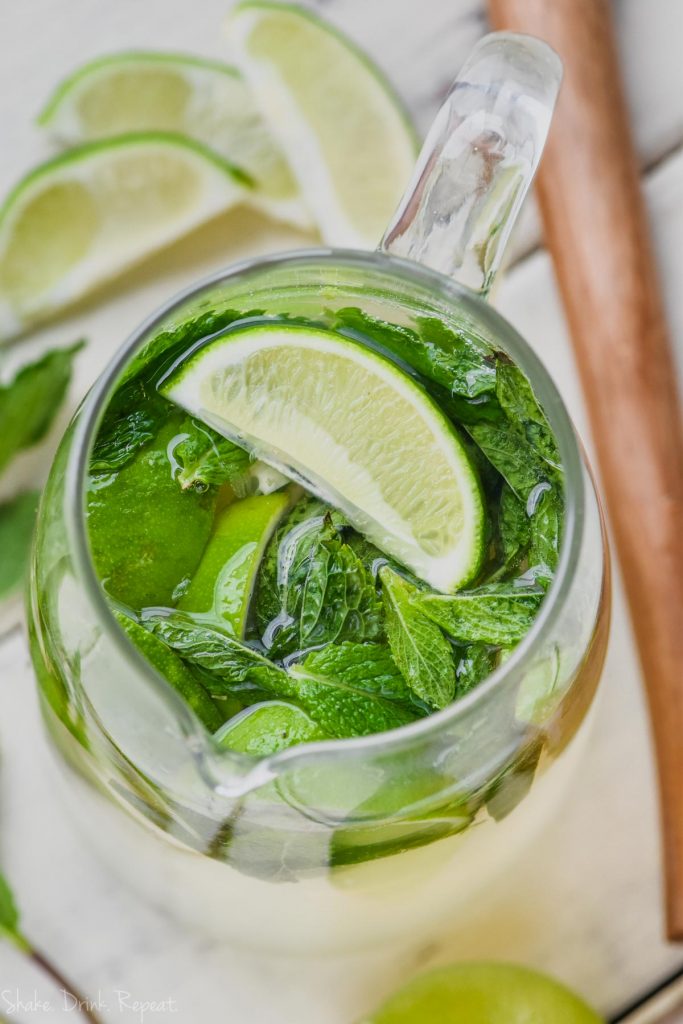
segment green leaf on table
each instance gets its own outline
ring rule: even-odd
[[[32,491],[23,493],[0,505],[0,599],[8,597],[22,585],[28,567],[31,544],[38,505],[40,497],[39,492]]]
[[[228,484],[243,476],[251,464],[249,453],[194,418],[188,417],[187,421],[180,427],[179,438],[172,451],[172,457],[177,465],[176,479],[183,490],[193,487],[199,490],[205,490],[210,486]]]
[[[22,450],[36,444],[45,436],[62,404],[71,380],[74,357],[84,347],[85,341],[80,341],[67,348],[50,350],[37,361],[23,366],[10,381],[0,386],[0,472]]]
[[[474,643],[465,647],[456,665],[456,697],[462,697],[489,676],[496,667],[498,659],[498,652],[496,648],[487,644],[479,643]]]
[[[419,591],[389,567],[385,565],[379,573],[382,584],[382,593],[386,618],[386,630],[393,659],[413,693],[433,708],[443,708],[453,699],[455,692],[455,665],[451,646],[438,627],[424,612],[416,600]]]
[[[530,494],[537,485],[548,480],[548,466],[537,454],[529,442],[519,434],[511,430],[508,425],[500,426],[488,423],[477,423],[466,426],[469,434],[489,461],[502,476],[519,499],[526,502]]]
[[[4,875],[0,871],[0,936],[9,940],[23,950],[29,950],[29,944],[20,931],[20,914],[13,893]]]
[[[503,583],[494,583],[453,595],[445,595],[433,593],[417,593],[415,600],[422,612],[459,643],[481,643],[493,645],[509,645],[520,641],[530,628],[545,593],[543,588],[532,583],[518,581]]]
[[[558,489],[549,486],[538,494],[530,520],[530,540],[529,563],[533,566],[546,567],[552,575],[557,566],[559,554],[564,513],[564,500]]]
[[[538,455],[551,467],[557,471],[562,467],[555,439],[546,417],[538,402],[530,384],[523,372],[514,363],[499,361],[496,383],[496,393],[501,406],[510,422],[524,435]]]

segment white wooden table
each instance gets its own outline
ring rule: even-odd
[[[617,583],[612,641],[594,733],[576,782],[559,821],[478,907],[477,915],[451,937],[397,959],[381,953],[328,961],[259,960],[190,933],[156,910],[141,904],[97,862],[64,818],[53,791],[24,638],[17,629],[0,641],[0,860],[20,896],[27,931],[86,992],[106,1002],[105,1020],[239,1021],[250,1024],[349,1024],[419,967],[463,957],[494,957],[521,960],[556,973],[610,1015],[683,963],[683,947],[668,946],[662,939],[656,800],[650,742],[640,682],[621,589]],[[220,26],[226,0],[27,0],[0,6],[0,186],[2,190],[47,152],[31,121],[56,80],[81,61],[115,49],[166,48],[221,56]],[[683,248],[683,5],[679,0],[622,0],[617,5],[618,31],[674,337],[683,371],[683,303],[678,259]],[[195,234],[112,287],[75,316],[39,333],[9,357],[22,361],[44,347],[87,335],[91,344],[79,365],[73,400],[80,396],[123,338],[152,308],[195,278],[242,255],[304,244],[304,239],[240,211]],[[486,26],[479,0],[320,0],[326,15],[353,35],[389,72],[424,130],[467,51]],[[525,215],[508,276],[497,292],[496,303],[545,358],[590,448],[584,409],[548,258],[541,246],[532,208]],[[37,980],[7,946],[0,945],[0,1017],[17,994],[30,1003]],[[56,991],[38,990],[55,1008],[9,1013],[11,1020],[77,1019],[63,1012]],[[13,478],[38,472],[39,459],[30,456],[17,465]],[[158,1000],[165,1008],[141,1014],[132,1001]]]

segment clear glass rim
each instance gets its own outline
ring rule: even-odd
[[[321,247],[286,252],[241,261],[201,279],[179,293],[148,317],[125,341],[90,390],[81,409],[66,470],[65,489],[67,527],[77,573],[124,660],[168,701],[197,755],[203,753],[253,770],[255,764],[269,767],[274,775],[286,763],[327,753],[371,752],[405,745],[439,731],[482,702],[531,662],[555,623],[571,587],[583,537],[586,501],[586,478],[580,446],[564,402],[543,363],[512,325],[475,293],[443,275],[413,261],[383,253]],[[263,758],[222,750],[180,696],[126,639],[107,603],[90,556],[85,511],[85,490],[88,472],[88,456],[111,390],[138,344],[172,314],[209,289],[248,277],[254,270],[265,271],[285,265],[309,265],[329,261],[343,267],[368,267],[409,279],[437,293],[441,299],[465,308],[496,337],[528,376],[556,434],[564,471],[566,507],[563,542],[555,577],[530,630],[511,656],[477,687],[442,710],[391,731],[353,738],[324,740],[300,745]]]

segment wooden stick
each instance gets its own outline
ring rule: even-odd
[[[565,79],[539,176],[538,189],[546,236],[564,301],[588,407],[614,539],[619,556],[646,685],[658,759],[669,938],[683,940],[683,436],[674,365],[620,76],[608,0],[489,0],[493,27],[533,34],[552,44],[565,64]],[[632,827],[640,827],[635,807]]]

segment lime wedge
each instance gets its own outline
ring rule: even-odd
[[[254,91],[266,121],[285,154],[324,239],[331,244],[374,248],[378,243],[410,179],[417,153],[416,137],[404,109],[383,75],[362,52],[333,28],[301,7],[258,0],[247,0],[232,10],[227,22],[228,35],[236,50],[236,57]]]
[[[325,733],[309,715],[297,706],[281,701],[268,701],[248,708],[223,725],[215,736],[220,745],[226,748],[251,755],[266,756],[300,743],[327,738]]]
[[[57,86],[37,120],[59,143],[72,145],[131,132],[180,132],[202,143],[245,170],[255,181],[256,187],[246,202],[298,227],[310,227],[311,220],[288,165],[261,117],[250,89],[238,70],[230,65],[185,55],[156,52],[124,52],[99,58],[80,67]]]
[[[273,494],[250,497],[229,506],[219,515],[214,531],[188,589],[178,603],[178,609],[213,617],[232,635],[240,639],[244,637],[250,600],[259,566],[266,546],[281,517],[291,504],[288,493]]]
[[[500,963],[464,963],[431,971],[415,979],[388,1000],[380,1010],[363,1020],[360,1024],[424,1024],[428,1022],[482,1024],[599,1024],[603,1020],[574,993],[548,976],[520,966]]]
[[[482,497],[476,473],[454,428],[417,383],[390,361],[362,345],[331,331],[295,325],[269,324],[225,333],[195,352],[160,384],[163,395],[337,507],[379,548],[403,563],[435,588],[448,592],[470,580],[477,572],[483,555],[484,517]]]
[[[128,135],[84,145],[35,169],[14,188],[0,209],[0,338],[8,337],[82,296],[90,289],[239,202],[249,190],[250,182],[241,172],[198,143],[170,134]]]

